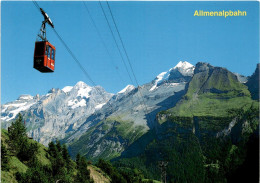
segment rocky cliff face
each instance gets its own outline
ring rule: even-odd
[[[248,82],[246,82],[246,86],[247,85],[252,97],[252,99],[257,100],[259,100],[259,68],[260,70],[259,65],[260,65],[258,62],[257,67],[255,71],[252,76],[249,77]]]
[[[181,98],[185,92],[185,88],[189,80],[192,78],[194,66],[186,62],[180,62],[175,67],[166,72],[160,74],[151,82],[136,88],[130,85],[129,85],[124,89],[113,96],[109,101],[112,105],[106,105],[99,111],[98,111],[89,118],[86,121],[78,130],[64,140],[64,141],[69,143],[70,152],[75,156],[78,151],[89,157],[98,158],[98,157],[111,158],[119,156],[122,151],[133,142],[150,129],[155,127],[157,123],[155,119],[157,113],[163,110],[166,110],[174,106]],[[92,126],[91,130],[85,130],[85,127],[88,123],[97,124]],[[96,137],[94,142],[92,137]]]
[[[247,171],[251,172],[258,166],[258,162],[254,160],[249,166],[246,161],[252,154],[245,156],[247,151],[248,141],[254,151],[258,151],[259,133],[259,108],[255,106],[245,110],[242,105],[241,108],[233,111],[234,113],[223,117],[207,116],[195,116],[191,117],[170,115],[166,113],[162,112],[157,115],[157,119],[161,124],[154,129],[149,131],[138,139],[122,152],[120,157],[113,159],[114,163],[120,168],[127,167],[141,167],[144,172],[149,172],[151,178],[160,179],[160,173],[156,169],[158,162],[163,161],[168,163],[167,170],[168,174],[168,178],[180,182],[190,181],[194,178],[193,182],[204,182],[206,178],[208,183],[214,178],[226,183],[226,179],[232,179],[235,177],[228,175],[235,172],[241,164],[246,164]],[[255,138],[254,145],[249,140],[253,137]],[[212,178],[212,170],[217,170],[217,172]],[[255,159],[257,159],[259,153],[253,153]],[[189,170],[183,174],[184,170]],[[163,123],[160,122],[162,119]]]
[[[2,111],[1,118],[3,127],[7,128],[19,112],[23,115],[28,131],[28,135],[32,137],[36,140],[46,145],[52,140],[57,139],[64,138],[68,134],[73,131],[79,128],[86,118],[92,114],[96,111],[100,110],[105,103],[113,96],[113,94],[107,93],[101,86],[91,87],[82,82],[78,82],[74,87],[66,87],[61,90],[59,89],[54,89],[50,90],[48,94],[41,96],[38,95],[34,97],[27,95],[23,95],[13,102],[6,104],[2,106]],[[102,92],[103,95],[102,98],[97,90]]]
[[[82,82],[78,82],[75,86],[68,86],[61,89],[51,89],[47,95],[33,97],[31,96],[23,97],[14,102],[3,105],[1,118],[5,129],[20,111],[24,117],[28,131],[28,135],[40,142],[46,145],[52,140],[59,139],[64,139],[64,142],[71,144],[81,138],[86,137],[81,135],[89,134],[87,140],[85,138],[81,149],[88,149],[89,156],[100,156],[103,154],[108,154],[105,156],[110,156],[116,152],[121,152],[126,146],[148,130],[156,125],[155,118],[157,112],[168,109],[174,106],[184,93],[186,84],[191,80],[195,67],[187,62],[180,61],[177,65],[166,72],[161,73],[152,81],[137,88],[131,85],[128,85],[118,93],[114,94],[110,94],[100,87],[91,87]],[[114,152],[109,153],[103,148],[98,148],[102,146],[113,149]],[[119,135],[121,137],[111,138],[111,133],[113,137]]]

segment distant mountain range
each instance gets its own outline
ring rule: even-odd
[[[118,93],[114,94],[108,93],[100,86],[91,87],[80,81],[74,86],[67,86],[62,89],[51,89],[48,94],[41,96],[22,95],[15,101],[7,103],[1,106],[1,115],[2,127],[7,128],[20,112],[23,116],[28,130],[28,135],[46,146],[52,140],[59,139],[68,144],[71,155],[75,156],[78,152],[94,160],[100,157],[110,159],[118,157],[138,139],[144,135],[152,129],[157,129],[172,116],[190,117],[197,116],[215,116],[224,117],[230,109],[236,109],[251,104],[253,100],[259,100],[259,63],[255,72],[252,76],[247,77],[231,72],[224,68],[211,66],[210,64],[199,62],[195,66],[185,61],[180,61],[176,66],[160,74],[150,82],[138,87],[128,85]],[[229,120],[218,128],[214,130],[214,134],[220,133],[228,127],[231,121]],[[196,133],[197,128],[195,124],[194,130]]]

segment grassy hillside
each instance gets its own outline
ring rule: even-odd
[[[252,101],[250,93],[245,85],[239,82],[234,74],[223,68],[218,67],[214,67],[208,64],[200,63],[196,65],[195,73],[193,77],[188,86],[187,92],[181,101],[177,103],[177,105],[171,109],[170,108],[167,112],[175,116],[228,116],[229,109],[237,109],[243,107],[249,108],[252,103],[256,103],[253,105],[258,105],[257,102]]]
[[[137,139],[144,134],[144,127],[140,126],[135,126],[133,121],[124,121],[114,118],[109,118],[104,121],[99,122],[99,123],[92,127],[83,135],[76,141],[69,144],[69,151],[73,158],[79,153],[96,162],[99,158],[107,159],[111,159],[119,156],[125,147],[133,143]]]
[[[89,165],[88,168],[90,171],[90,175],[92,179],[93,179],[95,183],[110,183],[111,181],[110,177],[99,168],[95,166],[91,165]]]
[[[5,155],[1,154],[2,158],[4,155],[7,159],[8,169],[5,169],[2,163],[1,178],[1,182],[6,183],[29,182],[27,181],[40,182],[50,182],[53,178],[48,176],[56,176],[52,173],[47,171],[53,171],[55,168],[54,164],[56,160],[50,155],[50,149],[35,141],[31,139],[28,139],[29,143],[37,144],[38,149],[35,155],[36,159],[24,160],[19,157],[16,152],[11,145],[11,140],[8,133],[6,129],[1,129],[1,136],[2,148],[4,147],[6,151]],[[85,164],[85,168],[87,171],[87,167],[90,171],[90,177],[96,182],[101,183],[99,182],[110,183],[110,178],[102,170],[98,168],[93,165],[89,165]],[[71,178],[64,179],[62,182],[71,182],[72,180],[76,180],[72,182],[77,182],[77,176],[80,170],[75,167],[79,165],[73,161],[68,158],[69,164],[65,165],[69,167],[71,173],[67,172],[67,174],[71,174]],[[59,161],[59,166],[63,166],[64,161]],[[63,179],[59,174],[59,179]],[[40,171],[44,168],[44,172]],[[92,182],[85,179],[85,181]],[[58,177],[56,179],[54,178],[55,181]],[[32,172],[32,174],[29,173]]]
[[[8,154],[10,169],[9,171],[1,171],[1,181],[4,183],[4,182],[8,183],[13,182],[17,182],[15,175],[17,172],[24,173],[27,171],[28,167],[27,165],[26,165],[22,162],[15,156],[12,156],[12,153],[8,150]],[[48,159],[44,156],[46,148],[42,145],[38,145],[40,146],[39,150],[39,154],[38,152],[37,155],[38,160],[46,164],[50,163]],[[1,129],[1,140],[2,144],[8,149],[11,149],[10,148],[8,143],[9,139],[7,130],[3,129]],[[30,140],[33,143],[37,143],[36,141]]]
[[[46,183],[58,181],[64,183],[94,183],[92,182],[103,183],[116,182],[121,183],[134,182],[138,183],[153,182],[153,180],[146,179],[139,171],[138,169],[130,170],[126,171],[118,170],[109,162],[100,159],[96,165],[92,165],[92,163],[78,153],[75,159],[75,161],[71,159],[65,144],[61,145],[59,141],[54,142],[50,142],[48,148],[27,137],[25,127],[21,115],[18,118],[14,123],[12,123],[8,131],[2,129],[1,140],[2,138],[1,155],[1,163],[2,171],[1,182],[27,183],[29,182]]]

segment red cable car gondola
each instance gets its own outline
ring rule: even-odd
[[[48,23],[53,29],[54,27],[54,26],[52,22],[46,13],[40,8],[41,12],[42,13],[44,17],[44,22],[43,20],[42,25],[39,33],[37,38],[41,39],[35,42],[34,59],[34,63],[33,67],[39,71],[44,73],[49,72],[54,72],[55,64],[55,53],[56,49],[55,48],[51,43],[47,41],[46,36],[46,30],[45,23]]]
[[[47,72],[54,72],[55,64],[55,47],[47,41],[39,41],[35,42],[34,60],[34,68],[44,73]]]

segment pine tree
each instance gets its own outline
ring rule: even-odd
[[[35,143],[30,142],[26,134],[26,128],[23,122],[23,119],[21,114],[19,113],[18,117],[11,125],[8,129],[8,133],[9,139],[8,143],[10,147],[11,152],[15,155],[22,161],[27,161],[34,157],[36,154],[39,148],[37,144]]]
[[[102,159],[99,159],[98,163],[97,164],[98,167],[100,168],[111,177],[113,183],[127,183],[127,182],[123,176],[113,167],[111,163]]]
[[[68,165],[70,162],[70,156],[68,152],[67,148],[65,144],[63,144],[62,147],[62,154],[63,158],[66,162]]]
[[[62,156],[66,164],[66,166],[68,173],[72,173],[72,169],[74,168],[72,163],[71,158],[69,154],[68,150],[65,144],[63,144],[62,147]]]
[[[56,145],[58,152],[62,152],[62,148],[60,143],[61,142],[57,140],[56,143]]]
[[[10,140],[12,140],[16,141],[22,137],[26,137],[26,128],[23,122],[22,123],[23,119],[22,116],[19,112],[18,118],[14,121],[16,122],[12,122],[11,126],[8,129],[8,133]]]
[[[79,153],[78,155],[77,153],[77,168],[78,170],[76,178],[76,182],[87,183],[92,183],[93,181],[90,177],[90,172],[87,168],[87,161],[85,157],[80,157]]]
[[[7,150],[5,146],[1,140],[1,169],[5,171],[5,170],[8,171],[9,169],[8,159]]]
[[[48,145],[49,147],[48,152],[51,157],[56,158],[58,153],[58,151],[56,145],[55,146],[54,142],[50,142]]]
[[[19,149],[19,151],[17,155],[19,159],[23,161],[27,161],[35,157],[38,151],[39,147],[37,144],[37,143],[30,142],[26,137],[21,143]]]
[[[79,165],[80,159],[81,157],[79,153],[76,155],[76,160],[77,168]]]
[[[26,129],[22,121],[23,120],[21,115],[19,112],[18,118],[17,118],[14,123],[13,121],[11,125],[8,129],[9,142],[8,142],[11,149],[14,155],[18,154],[21,146],[27,138],[26,133]]]

